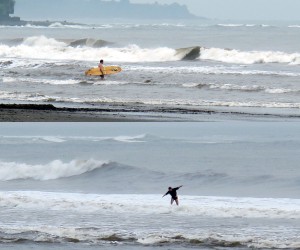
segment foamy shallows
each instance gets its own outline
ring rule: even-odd
[[[291,199],[265,199],[218,197],[180,196],[181,205],[172,207],[159,195],[107,195],[68,193],[24,192],[18,191],[16,192],[0,192],[1,206],[2,212],[0,218],[6,218],[0,228],[4,235],[0,241],[7,244],[22,240],[39,244],[43,243],[54,244],[82,244],[86,246],[101,246],[111,244],[124,245],[161,247],[165,245],[170,247],[182,244],[186,247],[210,248],[221,247],[233,248],[235,247],[264,249],[275,248],[299,248],[298,228],[292,224],[283,226],[282,221],[299,221],[300,215],[300,201]],[[11,213],[22,214],[22,218],[32,217],[33,213],[36,219],[31,221],[18,220],[18,215],[13,221],[7,216]]]
[[[171,207],[167,202],[163,201],[160,194],[154,195],[113,195],[85,194],[33,192],[24,192],[19,191],[15,192],[0,192],[1,204],[2,208],[9,208],[18,207],[18,209],[28,209],[41,210],[48,209],[60,211],[76,211],[82,213],[107,212],[107,213],[150,214],[171,214],[175,216],[185,216],[190,217],[199,216],[208,217],[233,218],[237,217],[246,218],[293,219],[300,219],[300,199],[294,199],[249,198],[219,197],[183,196],[179,197],[181,205],[177,207]]]

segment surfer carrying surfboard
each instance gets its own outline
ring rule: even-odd
[[[103,80],[104,78],[104,76],[110,75],[118,73],[122,71],[121,67],[117,66],[104,66],[104,61],[101,59],[97,67],[91,68],[85,71],[85,75],[88,76],[100,76]]]
[[[101,59],[99,64],[98,67],[100,71],[102,74],[100,76],[103,81],[104,78],[104,74],[105,76],[104,71],[104,67],[103,63],[104,65],[104,60]]]
[[[168,191],[167,193],[163,195],[163,197],[169,194],[171,195],[171,206],[175,200],[176,203],[178,207],[179,203],[179,202],[177,194],[177,190],[183,186],[180,186],[175,188],[170,187],[169,186]]]

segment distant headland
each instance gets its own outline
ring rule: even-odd
[[[10,16],[16,12],[17,12],[19,16],[24,16],[27,18],[49,20],[57,19],[64,20],[86,18],[97,19],[193,19],[200,18],[190,13],[186,5],[181,5],[177,3],[169,4],[160,4],[156,2],[152,4],[143,4],[131,3],[130,0],[90,0],[86,1],[78,0],[0,0],[0,24],[20,24],[22,25],[27,23],[26,21],[22,21],[20,17]],[[47,25],[47,22],[40,22],[38,23]]]
[[[16,22],[20,21],[20,18],[16,17],[10,17],[10,14],[14,14],[14,12],[15,0],[0,0],[0,23],[7,22]]]

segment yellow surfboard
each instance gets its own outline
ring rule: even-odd
[[[117,66],[104,66],[104,73],[105,75],[109,75],[118,73],[122,71],[121,67]],[[90,76],[98,76],[102,75],[102,74],[99,69],[98,67],[94,67],[96,68],[92,68],[86,71],[85,70],[85,75]]]

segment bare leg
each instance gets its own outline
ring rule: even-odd
[[[178,197],[175,201],[178,207],[179,203]]]
[[[175,199],[171,198],[171,206],[173,204],[174,200]]]

